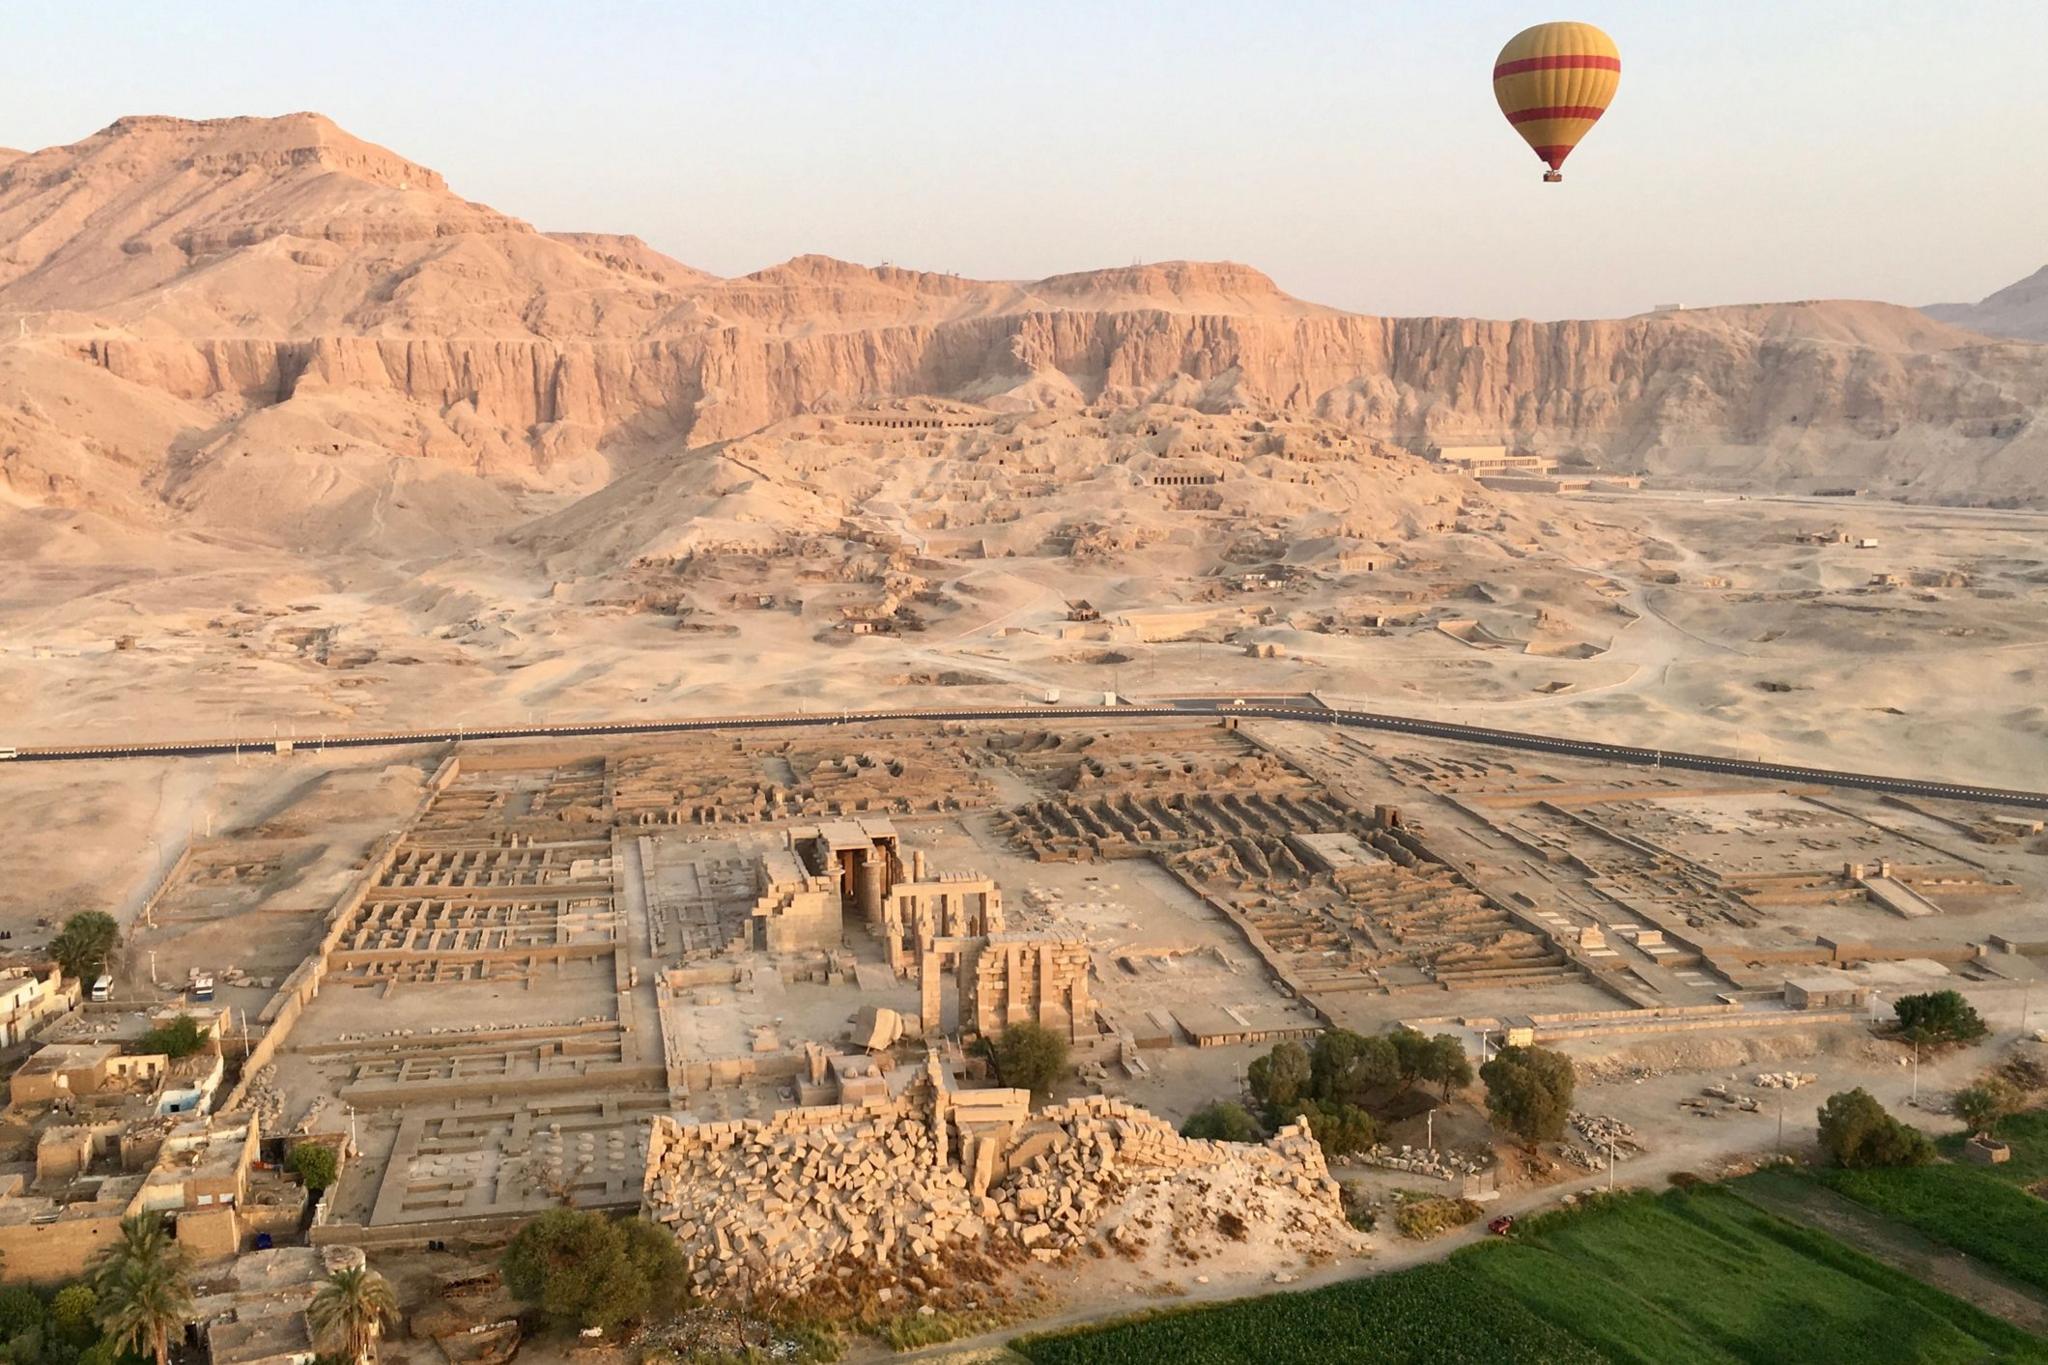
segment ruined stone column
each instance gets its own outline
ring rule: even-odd
[[[870,931],[879,935],[884,932],[883,907],[886,882],[886,855],[880,850],[871,847],[863,851],[856,873],[856,902],[860,915]]]
[[[920,975],[920,1015],[925,1037],[937,1037],[943,1028],[943,1004],[942,991],[943,981],[942,954],[929,952],[922,956],[919,963]]]

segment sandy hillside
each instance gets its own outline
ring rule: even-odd
[[[2048,342],[2048,265],[2029,276],[1995,292],[1974,304],[1946,304],[1932,305],[1922,310],[1936,319],[1988,335]]]
[[[2044,587],[2027,509],[2048,507],[2048,347],[1992,339],[1913,310],[1857,301],[1779,303],[1561,323],[1358,316],[1293,298],[1247,265],[1173,261],[1011,282],[805,257],[722,280],[618,233],[545,232],[458,195],[438,173],[301,113],[274,119],[125,118],[74,144],[0,156],[0,695],[21,737],[275,729],[281,735],[441,720],[867,705],[947,693],[963,703],[1083,691],[1309,687],[1421,709],[1526,713],[1532,721],[1815,756],[1851,714],[1860,738],[1888,747],[1903,714],[1923,729],[1887,767],[1943,760],[1926,735],[1965,704],[1939,670],[1957,652],[1996,649],[1999,719],[1981,749],[1994,764],[2039,754],[2038,710],[2026,702]],[[1995,562],[1934,531],[1894,537],[1914,558],[1816,568],[1792,555],[1796,509],[1553,498],[1489,487],[1414,452],[1464,442],[1555,455],[1569,478],[1641,473],[1668,489],[1801,494],[1855,487],[1876,498],[2013,509]],[[1759,690],[1790,669],[1889,699],[1853,712],[1833,697]],[[1941,600],[1865,611],[1873,572]],[[1879,651],[1832,627],[1875,621],[1892,631]],[[1787,619],[1758,645],[1753,613]],[[1738,657],[1771,676],[1731,678]]]

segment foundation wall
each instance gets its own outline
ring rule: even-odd
[[[274,1061],[307,1004],[316,997],[331,957],[359,908],[388,871],[403,845],[405,832],[429,809],[435,797],[453,783],[462,771],[464,760],[452,752],[438,767],[411,816],[399,830],[387,835],[348,891],[339,898],[329,914],[328,928],[319,944],[285,980],[257,1017],[267,1028],[248,1053],[237,1085],[218,1107],[225,1110],[239,1109],[244,1103],[251,1080]]]
[[[112,1212],[100,1217],[62,1219],[48,1224],[12,1224],[0,1227],[0,1258],[4,1258],[6,1280],[11,1283],[38,1283],[74,1279],[84,1274],[95,1257],[118,1238],[120,1213]]]

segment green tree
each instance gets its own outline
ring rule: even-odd
[[[1989,1030],[1978,1013],[1959,992],[1953,989],[1900,997],[1893,1006],[1899,1026],[1906,1037],[1920,1043],[1968,1042],[1983,1037]]]
[[[1227,1101],[1220,1101],[1211,1104],[1191,1115],[1181,1127],[1182,1137],[1237,1142],[1255,1142],[1261,1140],[1262,1132],[1258,1123],[1242,1105]]]
[[[2003,1080],[1993,1077],[1957,1092],[1952,1101],[1953,1112],[1974,1132],[1992,1133],[2000,1120],[2018,1108],[2020,1098],[2011,1086]]]
[[[1364,1036],[1350,1030],[1330,1029],[1318,1036],[1311,1050],[1310,1097],[1322,1102],[1358,1105],[1369,1090],[1393,1084],[1400,1077],[1400,1062],[1395,1044],[1385,1036]]]
[[[18,1285],[0,1286],[0,1343],[8,1342],[24,1333],[40,1330],[45,1320],[45,1309],[42,1299],[31,1289]]]
[[[621,1223],[588,1211],[558,1209],[542,1214],[519,1232],[505,1253],[501,1266],[507,1288],[518,1298],[539,1308],[552,1322],[565,1327],[610,1329],[679,1300],[684,1288],[684,1264],[672,1237],[653,1225],[633,1220]]]
[[[1053,1029],[1026,1021],[1011,1024],[989,1044],[990,1054],[999,1077],[1006,1086],[1029,1089],[1035,1098],[1044,1099],[1068,1066],[1069,1040]]]
[[[1403,1026],[1386,1035],[1395,1052],[1400,1082],[1404,1090],[1413,1088],[1418,1082],[1429,1078],[1431,1053],[1429,1039],[1417,1030]]]
[[[1439,1033],[1429,1039],[1422,1077],[1440,1084],[1442,1098],[1448,1100],[1452,1092],[1470,1085],[1475,1078],[1475,1072],[1461,1039],[1449,1033]]]
[[[116,1347],[151,1354],[159,1365],[167,1365],[170,1338],[190,1318],[192,1306],[190,1252],[171,1240],[161,1214],[147,1213],[122,1220],[117,1239],[96,1259],[91,1278],[100,1324]]]
[[[298,1178],[308,1191],[316,1196],[333,1185],[339,1174],[339,1156],[333,1147],[323,1143],[302,1142],[292,1148],[286,1158],[287,1169]]]
[[[58,1290],[50,1303],[50,1321],[56,1332],[73,1345],[81,1349],[90,1344],[98,1335],[97,1313],[98,1299],[90,1285],[83,1283],[72,1283]]]
[[[80,1345],[99,1334],[98,1314],[100,1299],[85,1282],[60,1288],[49,1303],[49,1321],[59,1332],[80,1340]]]
[[[180,1014],[174,1019],[149,1031],[136,1041],[132,1050],[137,1055],[163,1054],[174,1061],[196,1054],[205,1046],[208,1035],[195,1019],[186,1014]]]
[[[398,1317],[398,1307],[394,1290],[382,1274],[364,1267],[352,1267],[334,1271],[322,1285],[306,1308],[306,1319],[316,1343],[326,1348],[344,1350],[348,1360],[358,1365],[375,1359],[377,1339],[383,1327]]]
[[[1571,1061],[1564,1054],[1544,1048],[1509,1046],[1479,1069],[1486,1088],[1487,1106],[1495,1122],[1530,1145],[1563,1137],[1576,1081]]]
[[[1286,1116],[1290,1120],[1305,1120],[1326,1157],[1336,1157],[1371,1148],[1376,1136],[1376,1127],[1370,1115],[1357,1106],[1334,1100],[1311,1100],[1300,1101]]]
[[[102,972],[121,939],[119,926],[112,916],[100,911],[81,911],[70,916],[49,946],[49,952],[67,975],[89,983]]]
[[[648,1314],[661,1314],[673,1311],[688,1295],[688,1265],[672,1232],[663,1227],[639,1218],[628,1218],[616,1224],[624,1236],[626,1258],[639,1272],[649,1287]]]
[[[1255,1059],[1247,1069],[1247,1083],[1253,1097],[1270,1116],[1286,1109],[1308,1094],[1311,1080],[1311,1058],[1308,1050],[1298,1040],[1288,1039],[1278,1044],[1263,1057]]]
[[[1891,1116],[1874,1096],[1862,1088],[1831,1095],[1818,1113],[1821,1148],[1837,1166],[1854,1169],[1922,1165],[1934,1160],[1933,1144],[1922,1133]]]

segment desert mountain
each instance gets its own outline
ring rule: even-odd
[[[2048,349],[1982,337],[1882,303],[1809,302],[1558,323],[1361,316],[1302,302],[1242,264],[1173,262],[999,283],[807,256],[733,280],[709,277],[626,236],[544,232],[451,192],[439,175],[306,113],[267,119],[124,118],[78,143],[0,159],[0,493],[8,502],[258,529],[267,517],[298,525],[331,498],[360,508],[343,541],[389,532],[408,488],[473,480],[464,508],[515,517],[515,492],[587,493],[646,457],[733,439],[786,419],[924,395],[1009,411],[1150,404],[1319,419],[1377,441],[1510,441],[1607,466],[1765,483],[1811,477],[1879,481],[1952,498],[2035,497],[2047,492]]]
[[[1922,310],[1931,317],[1989,335],[2048,342],[2048,265],[2033,274],[1992,294],[1975,304],[1941,304],[1929,306]]]

